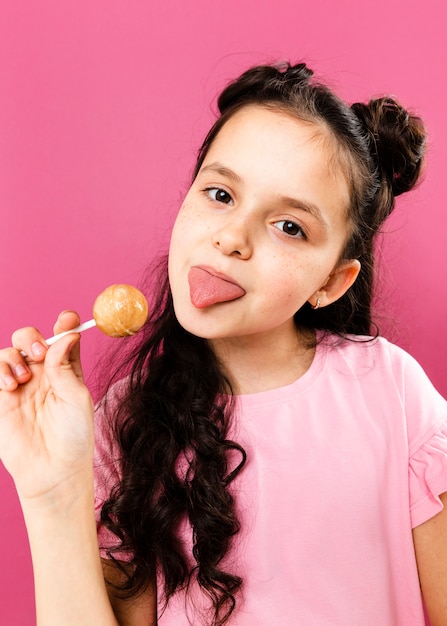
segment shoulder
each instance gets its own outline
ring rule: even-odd
[[[390,394],[399,396],[404,407],[436,406],[444,411],[446,402],[435,388],[421,365],[415,358],[402,348],[381,337],[376,338],[357,336],[349,336],[341,338],[330,335],[322,339],[322,349],[325,354],[326,371],[333,376],[338,374],[340,378],[348,378],[351,382],[355,380],[364,387],[375,388],[383,398]]]
[[[328,357],[334,362],[340,362],[356,370],[360,375],[370,371],[377,375],[383,374],[390,375],[396,380],[400,380],[410,377],[422,380],[428,379],[421,365],[405,350],[382,337],[375,337],[352,335],[348,335],[344,337],[339,337],[331,335],[321,338]]]
[[[324,379],[331,392],[331,397],[338,395],[344,403],[345,407],[356,405],[371,413],[377,423],[381,420],[386,428],[399,427],[405,435],[410,455],[427,443],[435,434],[444,428],[447,421],[447,401],[435,388],[421,365],[408,352],[383,338],[353,337],[340,338],[329,336],[323,339],[325,355]]]
[[[380,392],[380,398],[384,401],[392,396],[398,397],[407,415],[421,416],[431,414],[431,423],[445,420],[447,413],[447,402],[435,388],[422,366],[413,356],[403,349],[382,337],[373,338],[369,337],[351,336],[343,338],[331,336],[325,339],[327,364],[330,371],[347,372],[364,387],[374,388]]]

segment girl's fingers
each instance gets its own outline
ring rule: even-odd
[[[79,316],[75,311],[67,310],[60,313],[56,322],[53,328],[54,335],[70,330],[74,328],[80,324],[80,320]]]
[[[14,332],[12,336],[12,345],[19,353],[21,352],[26,355],[31,360],[37,362],[44,360],[47,348],[44,338],[38,330],[32,327],[25,327]],[[21,358],[24,364],[25,362],[22,354]]]
[[[69,401],[76,403],[76,398],[79,393],[79,385],[83,383],[82,372],[79,356],[79,349],[80,333],[72,333],[64,336],[50,346],[45,361],[45,370],[49,383],[57,395],[64,398]]]
[[[12,336],[12,347],[0,351],[0,389],[7,390],[14,390],[18,385],[28,382],[32,376],[30,367],[31,363],[42,363],[44,360],[50,369],[61,367],[65,371],[70,370],[77,378],[82,380],[82,371],[80,361],[79,334],[68,335],[55,342],[51,347],[50,351],[43,336],[36,328],[26,327],[15,331]],[[54,327],[54,335],[73,329],[80,324],[79,316],[74,311],[64,311],[59,316]]]
[[[13,390],[20,384],[27,382],[31,378],[31,373],[22,355],[15,348],[8,348],[0,351],[0,389],[7,390]]]
[[[79,316],[76,312],[69,310],[61,312],[53,329],[54,335],[67,331],[76,327],[80,324],[80,320]],[[77,339],[73,339],[68,357],[72,368],[77,377],[82,380],[82,370],[80,360],[80,347],[79,336]],[[53,346],[57,344],[62,339],[59,339]]]
[[[12,336],[12,343],[13,347],[10,347],[0,350],[0,389],[10,391],[14,390],[18,385],[26,383],[30,380],[32,375],[29,365],[32,362],[40,362],[44,360],[47,349],[44,339],[37,329],[30,327],[25,327],[14,332]]]
[[[44,360],[48,349],[44,336],[35,328],[31,327],[25,327],[15,331],[12,336],[12,346],[17,350],[27,357],[28,361],[41,362]],[[59,316],[54,327],[54,334],[58,334],[69,330],[79,325],[79,316],[74,311],[64,311]]]

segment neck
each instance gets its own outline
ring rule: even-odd
[[[223,368],[225,374],[230,381],[235,394],[250,394],[277,388],[290,384],[303,375],[311,366],[315,352],[315,336],[313,331],[294,329],[293,335],[272,334],[220,339],[210,341],[212,347]]]

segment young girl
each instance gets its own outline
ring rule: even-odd
[[[71,333],[48,348],[38,330],[26,327],[13,334],[12,347],[0,352],[0,453],[17,486],[27,526],[33,559],[39,626],[146,626],[150,625],[315,626],[423,626],[425,602],[433,626],[447,625],[447,515],[442,504],[447,487],[447,406],[411,356],[377,336],[371,322],[374,238],[393,207],[396,196],[414,187],[421,169],[425,138],[422,122],[389,97],[350,107],[312,79],[312,72],[303,64],[282,67],[262,66],[249,70],[224,90],[219,99],[220,116],[201,147],[192,183],[173,228],[168,264],[162,263],[150,319],[120,381],[112,386],[96,412],[95,460],[92,400],[83,382],[79,357],[79,334]],[[63,312],[53,331],[72,329],[79,321],[75,312]]]

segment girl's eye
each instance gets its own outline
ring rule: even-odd
[[[208,188],[206,191],[212,200],[222,203],[227,204],[232,204],[233,202],[231,195],[223,189],[219,188]]]
[[[282,220],[274,223],[274,226],[284,233],[292,237],[302,238],[305,239],[306,237],[304,233],[302,228],[294,222],[286,220]]]

